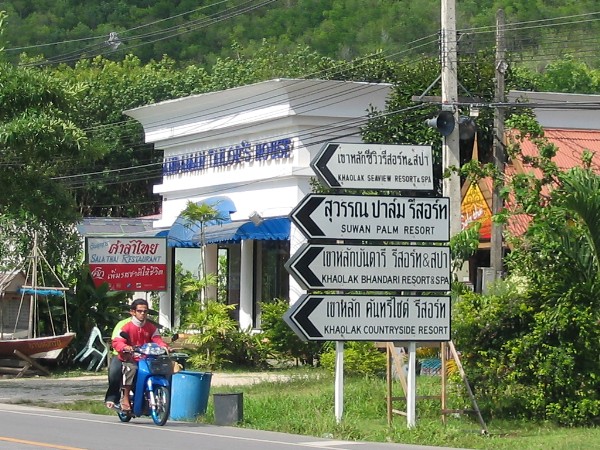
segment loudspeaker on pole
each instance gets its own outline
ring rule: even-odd
[[[439,131],[441,135],[446,136],[450,135],[453,131],[455,127],[455,122],[453,113],[449,111],[441,111],[437,117],[430,119],[426,120],[426,124],[431,127],[435,128]]]

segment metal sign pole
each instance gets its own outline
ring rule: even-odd
[[[334,406],[336,422],[340,424],[343,414],[344,380],[344,341],[336,341],[336,358],[335,381],[335,406]]]
[[[407,424],[408,428],[414,428],[416,425],[416,342],[413,341],[408,344],[409,359],[408,368],[408,376],[407,383],[408,387],[407,398]]]

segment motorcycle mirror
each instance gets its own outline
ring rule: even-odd
[[[124,331],[121,331],[119,335],[123,338],[128,342],[130,341],[130,337],[128,333]]]
[[[173,342],[179,339],[179,335],[180,334],[177,333],[173,334],[173,335],[171,339]]]

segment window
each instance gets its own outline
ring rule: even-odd
[[[240,289],[241,255],[240,244],[227,244],[225,245],[220,245],[218,250],[219,260],[219,265],[225,265],[226,269],[220,271],[223,277],[219,276],[219,283],[217,289],[219,294],[219,298],[223,300],[227,304],[236,306],[236,308],[232,313],[233,318],[238,321],[239,317]]]
[[[254,321],[256,329],[260,327],[260,302],[270,302],[278,298],[289,299],[289,275],[284,266],[290,256],[290,248],[289,241],[256,241],[255,252],[255,276],[254,315]]]

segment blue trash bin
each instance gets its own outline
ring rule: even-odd
[[[212,373],[206,372],[202,372],[180,371],[172,375],[171,388],[170,420],[194,420],[200,415],[206,413],[209,396]]]

